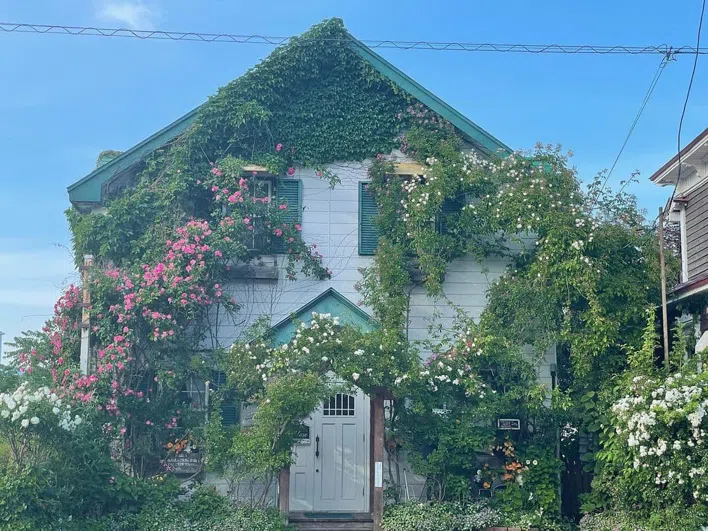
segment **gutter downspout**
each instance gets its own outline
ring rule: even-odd
[[[681,268],[682,283],[688,282],[688,267],[687,244],[687,231],[686,210],[686,206],[682,205],[680,209],[680,233],[681,255]]]

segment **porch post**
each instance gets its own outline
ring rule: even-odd
[[[279,487],[278,491],[279,495],[278,503],[279,511],[287,517],[289,513],[289,497],[290,475],[290,467],[280,469],[279,480]]]
[[[381,531],[381,524],[383,515],[384,505],[383,472],[384,450],[384,394],[381,392],[376,392],[371,403],[372,431],[371,437],[372,451],[371,490],[372,495],[371,500],[372,517],[374,525],[374,531]]]

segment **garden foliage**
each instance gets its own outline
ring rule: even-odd
[[[331,392],[356,385],[368,393],[386,390],[391,393],[386,439],[391,499],[400,499],[397,459],[405,453],[414,470],[426,477],[426,494],[432,501],[465,503],[480,490],[504,484],[498,508],[505,521],[515,516],[548,523],[559,507],[555,442],[561,422],[592,436],[601,431],[598,398],[615,374],[627,369],[626,348],[640,348],[644,308],[658,299],[658,276],[652,236],[630,195],[612,196],[597,179],[586,192],[561,149],[540,145],[530,152],[477,154],[447,121],[390,82],[352,50],[340,20],[328,20],[290,42],[240,78],[219,90],[200,110],[195,125],[105,188],[105,212],[68,211],[77,259],[93,253],[97,265],[90,271],[92,342],[97,348],[92,372],[84,376],[78,369],[81,320],[80,288],[72,286],[58,302],[44,332],[19,338],[17,360],[23,385],[8,376],[0,410],[0,434],[9,444],[0,502],[0,517],[15,526],[92,515],[99,529],[121,529],[101,516],[120,513],[137,529],[198,529],[240,529],[250,520],[253,529],[283,529],[278,519],[246,509],[210,517],[195,513],[200,498],[186,509],[167,503],[184,520],[154,511],[153,500],[170,498],[169,458],[188,448],[203,448],[207,467],[238,480],[256,476],[268,484],[293,458],[291,449],[303,419]],[[329,279],[331,273],[315,246],[303,241],[296,206],[267,193],[260,180],[266,172],[275,185],[307,166],[334,187],[341,161],[370,160],[370,189],[378,206],[379,245],[372,266],[362,272],[361,299],[373,311],[375,330],[367,333],[338,323],[335,316],[313,315],[285,345],[273,344],[270,337],[242,337],[234,346],[220,344],[219,327],[235,318],[245,302],[233,299],[227,290],[232,270],[278,248],[283,252],[287,278]],[[416,345],[406,339],[407,311],[416,270],[430,296],[447,305],[443,284],[447,264],[465,255],[509,261],[510,268],[490,289],[488,306],[478,320],[460,311],[452,329],[431,332],[431,342]],[[249,430],[222,427],[215,407],[205,428],[203,412],[190,408],[183,392],[191,382],[211,380],[216,367],[228,375],[211,406],[230,393],[257,410]],[[387,530],[411,521],[471,528],[498,511],[467,504],[458,519],[446,505],[407,505],[389,512]],[[553,391],[537,383],[537,371],[547,350],[556,345],[560,356],[557,386]],[[391,172],[395,148],[426,167],[425,174],[403,178]],[[496,420],[503,415],[521,419],[521,430],[513,437],[496,430]],[[63,503],[78,490],[86,494],[71,509]],[[30,490],[37,504],[17,504]],[[434,351],[424,365],[418,359],[422,350]],[[151,513],[156,524],[133,523]],[[485,466],[492,455],[501,466]]]

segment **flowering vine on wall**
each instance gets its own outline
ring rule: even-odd
[[[252,463],[251,472],[270,473],[293,458],[290,451],[301,419],[338,385],[328,374],[368,391],[385,388],[393,394],[386,443],[390,456],[405,448],[416,470],[429,478],[429,496],[446,499],[470,493],[481,447],[502,458],[507,442],[519,452],[495,478],[509,483],[510,507],[544,511],[555,504],[557,462],[551,451],[559,410],[544,408],[550,391],[536,382],[537,361],[551,344],[558,343],[573,355],[559,362],[564,377],[552,400],[568,409],[569,398],[596,387],[625,366],[622,345],[637,343],[641,320],[637,310],[656,298],[657,267],[649,250],[652,236],[628,195],[612,196],[595,181],[586,194],[561,150],[543,145],[528,153],[480,157],[448,122],[387,81],[348,47],[341,21],[333,20],[317,26],[211,97],[192,128],[126,173],[120,195],[106,195],[105,213],[68,212],[77,257],[93,253],[98,267],[92,272],[91,340],[96,347],[95,371],[83,376],[77,372],[80,325],[79,289],[70,287],[45,330],[52,348],[19,355],[23,370],[44,382],[58,398],[95,410],[103,432],[119,441],[120,455],[135,474],[150,475],[159,471],[169,450],[204,419],[179,404],[184,386],[194,379],[208,380],[219,365],[242,400],[260,405],[250,430],[237,431],[224,445],[224,431],[214,430],[222,456],[211,455],[211,462]],[[379,243],[374,262],[358,283],[363,302],[372,308],[378,328],[367,335],[318,314],[285,345],[239,342],[224,354],[215,329],[238,312],[243,301],[231,299],[227,287],[233,267],[257,260],[262,253],[253,242],[279,242],[288,279],[304,275],[324,280],[332,274],[315,247],[303,242],[300,224],[292,221],[292,207],[262,186],[263,178],[294,178],[298,167],[310,167],[333,186],[337,186],[336,161],[371,159],[370,188],[378,206]],[[480,260],[494,256],[510,261],[508,273],[490,288],[489,305],[477,322],[460,312],[454,326],[424,345],[408,343],[406,331],[411,288],[418,272],[430,296],[445,304],[444,276],[449,262],[470,255]],[[405,178],[393,174],[391,152],[396,148],[427,167],[424,174]],[[496,431],[494,421],[502,415],[519,416],[523,429],[516,441]],[[591,424],[580,414],[562,411],[565,421]],[[434,353],[425,364],[418,363],[421,347]],[[522,352],[521,345],[533,345],[532,360]],[[251,164],[267,168],[267,172],[244,171]],[[390,471],[391,485],[401,481]],[[525,485],[516,480],[528,472]]]

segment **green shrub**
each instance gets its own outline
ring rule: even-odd
[[[188,519],[196,521],[203,519],[212,518],[228,514],[230,506],[228,499],[224,496],[217,492],[215,487],[200,486],[192,495],[190,499],[184,506],[184,512]]]
[[[31,530],[40,528],[43,522],[47,520],[53,507],[46,501],[46,492],[44,486],[45,480],[38,471],[10,467],[0,470],[0,529],[16,531]]]
[[[637,519],[628,513],[609,512],[585,515],[580,522],[580,531],[648,531],[648,528],[637,523]]]
[[[601,513],[585,515],[580,522],[580,531],[672,531],[676,530],[689,531],[697,531],[705,528],[708,523],[708,515],[705,507],[686,507],[681,504],[677,504],[661,511],[655,511],[648,517],[643,513],[627,511],[609,511]]]
[[[498,510],[494,508],[485,500],[480,500],[463,507],[460,507],[456,517],[456,525],[459,531],[474,531],[495,526],[501,523],[503,519],[502,513]]]
[[[137,514],[117,514],[98,519],[57,521],[54,525],[45,527],[19,527],[11,531],[177,531],[295,531],[292,527],[287,525],[282,516],[275,510],[250,509],[245,507],[230,510],[227,504],[222,505],[213,489],[200,489],[197,499],[186,502],[169,503],[163,506],[153,506]],[[208,514],[208,507],[214,508],[217,512],[213,514]]]
[[[480,500],[466,504],[458,503],[409,503],[387,506],[382,525],[383,531],[476,531],[497,526],[505,526],[525,529],[536,528],[542,531],[568,531],[576,528],[569,523],[543,514],[543,512],[518,511],[506,515],[487,500]]]
[[[455,518],[453,505],[446,503],[407,503],[388,506],[382,522],[382,531],[450,531],[455,529]]]

